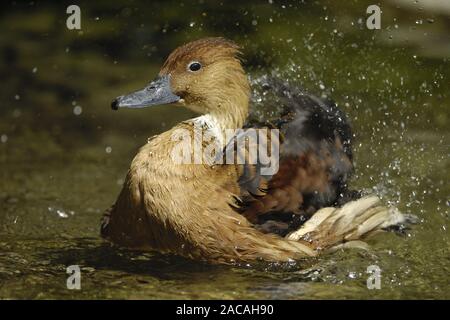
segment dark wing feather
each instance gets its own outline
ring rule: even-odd
[[[280,108],[278,114],[271,114],[276,118],[271,121],[255,120],[255,117],[249,117],[246,127],[260,127],[279,128],[281,137],[279,171],[272,176],[264,176],[260,174],[261,164],[251,165],[246,164],[240,179],[241,195],[243,203],[240,209],[243,215],[265,231],[284,234],[297,227],[314,212],[323,207],[342,203],[348,198],[354,198],[354,193],[348,191],[347,180],[353,169],[351,145],[352,141],[352,131],[345,115],[332,101],[324,101],[297,88],[289,86],[277,79],[271,78],[264,78],[262,84],[263,90],[274,96],[272,103],[276,103]]]

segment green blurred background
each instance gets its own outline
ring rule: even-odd
[[[0,14],[0,76],[2,80],[0,98],[0,298],[374,298],[449,298],[449,248],[448,229],[450,197],[449,179],[450,121],[450,2],[423,0],[357,1],[201,1],[76,1],[16,1],[3,3]],[[373,240],[373,253],[345,252],[311,261],[289,270],[262,270],[205,266],[181,259],[150,254],[137,254],[111,248],[98,237],[99,222],[102,212],[115,200],[132,157],[147,138],[194,114],[164,105],[152,109],[111,111],[110,102],[116,96],[141,87],[153,78],[171,50],[184,43],[205,36],[222,36],[232,39],[242,46],[247,70],[252,78],[271,73],[303,86],[316,95],[330,97],[349,114],[355,130],[356,171],[353,186],[375,192],[405,212],[417,214],[422,221],[404,238],[386,234]],[[65,269],[70,263],[83,266],[82,291],[67,291]],[[365,268],[371,264],[379,264],[383,271],[383,289],[367,291]],[[369,4],[378,4],[382,10],[382,30],[367,30],[365,23]],[[66,9],[72,3],[81,7],[81,30],[68,30]]]

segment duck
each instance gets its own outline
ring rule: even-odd
[[[197,113],[198,117],[183,121],[169,130],[152,137],[140,149],[132,161],[117,200],[104,214],[101,225],[101,236],[114,245],[132,250],[166,253],[215,264],[239,264],[259,261],[280,263],[315,257],[331,250],[348,247],[365,247],[367,237],[407,224],[408,217],[395,208],[385,206],[376,195],[364,195],[349,188],[348,182],[353,170],[352,135],[349,119],[332,101],[326,101],[274,77],[263,78],[263,89],[279,98],[270,110],[278,110],[274,120],[251,120],[251,84],[243,67],[241,49],[235,42],[219,37],[196,40],[182,45],[173,51],[162,66],[157,77],[141,90],[115,98],[111,105],[112,109],[151,107],[157,105],[169,105],[186,108]],[[280,135],[278,140],[267,134],[261,135],[277,157],[277,172],[262,172],[268,166],[260,161],[239,163],[234,160],[230,163],[205,161],[180,163],[174,160],[173,154],[180,144],[179,133],[185,133],[202,147],[206,147],[201,135],[208,133],[219,149],[231,143],[226,130],[235,130],[237,136],[249,129],[275,131]],[[234,159],[240,150],[234,145],[230,150],[236,151]],[[243,149],[248,150],[250,145],[246,144]],[[186,149],[193,151],[191,144]]]

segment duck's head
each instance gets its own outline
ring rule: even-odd
[[[235,43],[221,38],[206,38],[188,43],[176,49],[171,53],[162,67],[157,78],[143,89],[117,98],[112,103],[112,108],[116,110],[123,107],[132,108],[141,108],[155,105],[170,104],[182,105],[200,114],[212,114],[220,117],[238,113],[245,117],[247,113],[249,94],[250,90],[248,80],[238,57],[239,49]]]

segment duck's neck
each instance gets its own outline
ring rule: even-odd
[[[220,99],[217,99],[211,102],[205,109],[208,111],[205,116],[213,120],[219,127],[222,133],[225,133],[225,130],[230,129],[237,129],[242,128],[247,118],[249,110],[249,100],[250,96],[248,86],[246,86],[237,90],[233,90],[233,95],[221,95]]]
[[[208,113],[194,120],[203,127],[205,126],[208,128],[209,132],[213,134],[223,146],[227,143],[227,138],[234,130],[242,128],[247,117],[248,113],[248,99],[240,104],[233,103],[232,101],[222,102],[219,107]]]
[[[186,106],[192,110],[204,113],[204,116],[198,118],[202,121],[209,122],[209,126],[214,128],[218,134],[219,130],[222,137],[225,137],[227,130],[233,130],[242,128],[247,118],[249,110],[249,104],[251,92],[249,82],[245,74],[239,64],[238,72],[235,72],[228,82],[226,87],[223,85],[214,86],[205,93],[206,98]]]
[[[216,121],[220,128],[224,132],[228,129],[237,129],[242,128],[246,119],[248,115],[248,101],[246,101],[245,104],[236,105],[231,102],[225,103],[220,105],[220,110],[216,110],[211,112],[206,115],[212,118]]]

